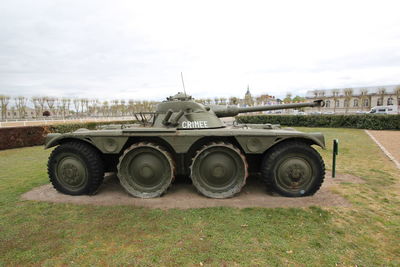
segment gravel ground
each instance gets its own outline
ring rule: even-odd
[[[291,207],[328,206],[348,206],[350,205],[344,198],[337,194],[332,192],[330,188],[338,186],[343,182],[350,183],[363,183],[361,178],[345,174],[339,174],[333,180],[328,174],[321,188],[314,196],[295,198],[290,198],[282,197],[267,190],[265,186],[253,177],[249,178],[247,183],[242,192],[232,198],[226,199],[211,199],[203,196],[197,193],[193,185],[180,182],[176,182],[171,186],[166,194],[159,198],[149,199],[142,199],[131,197],[121,186],[117,178],[114,174],[109,174],[106,178],[103,184],[96,195],[90,196],[71,196],[62,194],[58,192],[49,184],[38,187],[22,195],[22,199],[48,202],[67,203],[97,205],[109,206],[118,205],[129,205],[141,207],[168,209],[173,208],[184,209],[223,206],[240,208],[253,207],[267,207],[271,208],[280,207]]]
[[[397,162],[400,162],[400,131],[390,131],[386,130],[384,131],[372,130],[368,130],[369,133],[387,150],[393,157]]]

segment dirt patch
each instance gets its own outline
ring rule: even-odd
[[[212,207],[222,206],[242,208],[253,207],[266,207],[270,208],[283,207],[299,207],[320,206],[324,207],[333,206],[349,206],[349,202],[339,195],[332,192],[329,188],[344,182],[349,183],[363,183],[361,178],[346,174],[340,175],[333,179],[328,174],[322,187],[314,196],[298,198],[290,198],[282,197],[267,190],[263,183],[252,177],[243,189],[241,193],[232,198],[226,199],[210,199],[199,194],[196,190],[193,185],[181,182],[175,183],[171,186],[166,194],[159,198],[149,199],[141,199],[132,197],[127,193],[123,189],[115,175],[112,174],[107,176],[103,184],[96,195],[90,196],[69,196],[58,192],[49,184],[38,187],[22,195],[22,199],[48,202],[82,204],[110,206],[117,205],[129,205],[141,207],[166,209],[175,208],[182,209]]]

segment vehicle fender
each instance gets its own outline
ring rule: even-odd
[[[289,136],[271,136],[265,137],[267,136],[236,137],[236,139],[246,154],[261,154],[273,146],[277,144],[285,141],[294,140],[301,140],[306,142],[312,145],[317,145],[324,149],[325,149],[325,143],[324,136],[320,133],[308,133],[303,135]]]
[[[64,136],[62,134],[58,133],[50,133],[45,137],[45,141],[44,143],[45,149],[47,149],[55,146],[59,144],[60,142],[60,140],[64,139]]]
[[[93,137],[88,137],[83,135],[81,136],[74,134],[74,135],[55,133],[51,133],[46,136],[45,143],[45,149],[47,149],[58,145],[64,141],[69,141],[76,140],[88,143],[95,147],[103,153],[116,154],[120,152],[127,141],[128,137],[120,136],[115,137],[113,136],[103,137],[105,136]]]
[[[309,143],[311,145],[315,145],[319,146],[323,149],[326,149],[325,143],[325,139],[322,133],[303,133],[305,134],[293,137],[284,138],[280,138],[276,143],[279,143],[292,140],[295,140]]]

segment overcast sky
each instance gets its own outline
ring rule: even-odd
[[[253,95],[268,93],[283,98],[287,92],[303,95],[310,89],[400,84],[400,1],[261,1],[164,1],[80,1],[40,0],[30,1],[14,0],[0,2],[0,94],[33,96],[37,95],[98,98],[103,99],[148,99],[159,100],[182,90],[180,71],[184,74],[187,92],[197,98],[219,96],[243,96],[249,83]]]

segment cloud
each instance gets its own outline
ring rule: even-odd
[[[370,2],[366,1],[337,1],[330,3],[315,1],[284,1],[273,3],[262,1],[241,2],[229,1],[71,1],[51,0],[29,1],[17,0],[3,4],[0,10],[0,93],[12,95],[45,95],[99,98],[152,99],[160,100],[182,90],[179,72],[183,71],[187,90],[196,97],[231,96],[243,96],[248,83],[253,94],[270,93],[282,98],[289,90],[294,94],[303,94],[307,89],[400,83],[400,69],[400,24],[395,1]]]

